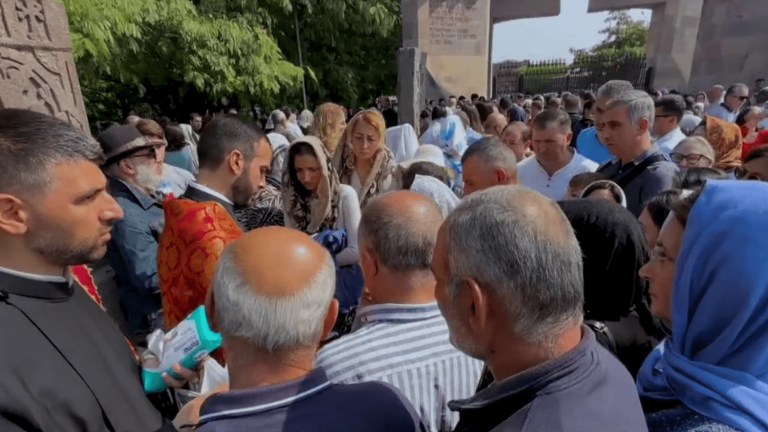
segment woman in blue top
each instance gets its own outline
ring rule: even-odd
[[[637,382],[641,398],[666,405],[664,409],[646,412],[649,430],[671,432],[717,432],[734,431],[755,432],[768,430],[768,300],[768,273],[764,270],[768,257],[768,230],[763,229],[768,213],[768,183],[711,180],[701,189],[675,203],[672,212],[662,228],[652,261],[641,270],[641,274],[652,282],[670,273],[663,269],[670,265],[675,267],[673,288],[665,300],[662,292],[651,292],[651,301],[669,305],[672,336],[650,354],[642,366]],[[674,244],[673,237],[681,239],[678,249],[665,243]]]
[[[191,149],[185,139],[183,131],[177,123],[170,123],[164,127],[165,137],[168,143],[165,156],[165,163],[185,170],[195,175],[197,174],[194,165]]]

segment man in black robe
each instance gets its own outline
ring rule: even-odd
[[[23,110],[0,109],[0,335],[0,432],[30,431],[61,432],[105,431],[151,431],[161,427],[161,416],[148,400],[142,388],[139,363],[127,342],[113,321],[69,274],[69,266],[98,260],[105,254],[112,224],[122,217],[122,210],[106,190],[106,179],[99,168],[103,155],[98,143],[80,133],[67,123],[45,115]]]

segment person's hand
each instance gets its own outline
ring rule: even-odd
[[[185,368],[179,364],[175,364],[172,368],[173,372],[180,376],[180,380],[175,378],[169,374],[164,372],[162,374],[162,378],[169,387],[178,389],[183,387],[188,381],[195,385],[199,380],[199,372]]]

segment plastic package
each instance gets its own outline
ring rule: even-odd
[[[142,379],[145,392],[152,393],[163,391],[168,388],[161,376],[164,371],[175,378],[181,378],[171,370],[174,364],[178,364],[188,369],[194,369],[200,361],[213,351],[221,346],[222,340],[219,334],[211,330],[207,320],[204,306],[201,305],[190,314],[187,318],[165,335],[162,330],[157,330],[148,337],[148,348],[142,355]]]

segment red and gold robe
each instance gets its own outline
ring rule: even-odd
[[[172,329],[196,308],[205,302],[206,293],[211,284],[216,263],[225,246],[231,241],[241,236],[242,232],[237,223],[222,206],[214,202],[198,202],[186,199],[172,199],[164,202],[165,226],[158,245],[158,272],[162,297],[165,328]]]

